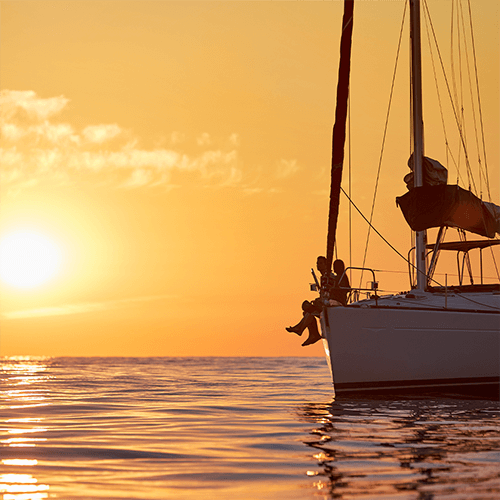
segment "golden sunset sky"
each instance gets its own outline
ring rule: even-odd
[[[308,288],[317,255],[325,254],[332,128],[334,116],[340,32],[343,4],[339,1],[201,1],[0,1],[1,171],[0,239],[21,229],[39,233],[53,243],[60,255],[60,268],[54,277],[31,289],[1,283],[0,355],[137,356],[254,356],[323,355],[321,344],[302,349],[302,339],[283,330],[301,318],[300,302],[316,297]],[[364,1],[356,2],[352,54],[351,131],[352,199],[369,218],[375,184],[404,2]],[[375,227],[406,256],[412,236],[394,200],[407,191],[403,181],[410,151],[408,19],[404,34],[374,216]],[[499,1],[471,0],[492,201],[499,204]],[[435,83],[428,57],[424,58],[426,153],[449,167],[450,184],[460,176],[468,188],[463,157],[459,171],[447,162],[438,103],[430,94]],[[366,266],[391,273],[377,273],[381,289],[395,292],[408,289],[407,265],[372,232]],[[428,1],[447,70],[450,66],[451,0]],[[368,226],[353,212],[352,266],[362,265]],[[342,198],[337,252],[349,265],[348,203]],[[453,147],[459,142],[450,122],[449,140]],[[472,124],[467,126],[468,141],[475,143]],[[348,172],[344,171],[344,187],[348,190]],[[484,183],[479,189],[488,200]],[[476,156],[470,160],[477,173]]]

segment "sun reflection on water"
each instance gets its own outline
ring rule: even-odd
[[[38,484],[38,480],[31,474],[25,473],[6,473],[0,475],[0,493],[3,494],[3,500],[40,500],[49,497],[47,492],[50,488],[48,484]],[[12,466],[17,467],[37,465],[37,460],[33,459],[3,459],[1,465],[8,466]]]
[[[44,373],[47,369],[46,358],[13,357],[3,359],[0,365],[0,380],[7,388],[0,396],[5,411],[13,410],[18,411],[32,411],[34,407],[47,405],[42,391],[36,388],[35,384],[45,381],[48,377]],[[38,460],[34,458],[18,458],[9,453],[4,452],[9,458],[2,459],[1,464],[6,472],[0,475],[0,492],[3,500],[42,500],[48,498],[49,485],[40,483],[32,474],[20,470],[37,466]],[[41,423],[43,419],[36,417],[1,418],[0,441],[0,447],[4,449],[35,448],[37,444],[47,439],[38,436],[48,430]]]
[[[28,466],[37,465],[38,461],[39,460],[33,459],[5,459],[1,461],[3,465],[25,466]]]

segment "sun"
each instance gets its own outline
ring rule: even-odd
[[[47,282],[57,274],[61,266],[62,256],[60,248],[49,238],[39,232],[28,230],[23,230],[10,233],[0,239],[0,280],[15,287],[27,289],[37,287]]]

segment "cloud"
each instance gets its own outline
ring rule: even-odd
[[[18,151],[16,147],[9,148],[11,149],[6,149],[0,148],[0,165],[2,165],[2,169],[0,172],[0,174],[9,174],[13,171],[8,169],[8,168],[12,169],[21,163],[23,158],[23,154]]]
[[[26,133],[24,129],[18,126],[13,123],[2,123],[0,128],[3,139],[4,138],[11,141],[16,141],[22,138]]]
[[[170,140],[172,145],[177,145],[184,142],[186,139],[185,134],[182,133],[177,131],[173,131],[170,136]]]
[[[34,133],[40,138],[44,138],[54,144],[59,144],[67,140],[76,144],[80,143],[80,138],[69,124],[51,124],[46,121],[34,127],[28,128],[28,133]]]
[[[211,143],[211,139],[209,134],[207,133],[202,133],[197,139],[197,144],[200,146],[210,145]]]
[[[58,306],[40,308],[7,312],[2,313],[3,319],[24,319],[40,317],[68,315],[104,311],[128,306],[134,303],[148,302],[160,300],[165,300],[175,298],[173,295],[159,295],[155,296],[147,296],[114,300],[109,301],[88,303],[70,304]]]
[[[281,179],[287,178],[293,175],[299,171],[299,167],[296,160],[290,160],[282,159],[277,163],[276,170],[276,178]]]
[[[26,118],[41,120],[45,120],[54,115],[59,113],[67,104],[70,100],[63,96],[47,98],[39,98],[34,91],[20,91],[2,90],[0,93],[0,106],[2,119]]]
[[[28,139],[31,143],[40,145],[41,142],[46,142],[54,144],[59,144],[64,141],[68,140],[74,143],[80,143],[80,138],[69,124],[52,124],[46,121],[27,126],[21,126],[15,123],[0,121],[0,129],[2,140],[10,142],[17,142],[23,139]]]
[[[239,134],[234,133],[230,135],[229,140],[230,144],[233,146],[238,147],[240,144],[240,138]]]
[[[56,117],[70,101],[63,96],[42,99],[32,91],[15,91],[3,90],[0,95],[0,128],[2,143],[0,154],[2,180],[13,192],[46,179],[59,182],[74,182],[85,176],[99,176],[99,182],[108,182],[118,188],[139,188],[149,186],[164,186],[169,189],[173,172],[197,174],[202,183],[219,186],[235,186],[244,179],[238,161],[238,153],[235,147],[237,134],[233,134],[223,142],[231,147],[214,147],[214,141],[207,132],[196,138],[196,144],[205,150],[194,155],[190,155],[178,149],[180,144],[186,142],[185,134],[172,131],[170,148],[145,149],[138,146],[140,140],[124,130],[117,124],[88,125],[78,132],[71,124],[57,122]]]
[[[129,179],[128,179],[122,183],[121,187],[126,188],[133,188],[145,186],[151,183],[153,174],[149,171],[144,169],[134,169],[132,173]]]
[[[122,132],[120,127],[116,124],[109,124],[107,125],[99,125],[89,126],[83,129],[82,134],[87,141],[100,144],[116,137]]]
[[[202,187],[239,188],[248,194],[263,192],[278,192],[277,186],[265,186],[265,182],[272,182],[268,175],[261,175],[269,170],[256,165],[245,171],[239,152],[240,136],[235,132],[224,138],[213,138],[207,131],[192,139],[177,130],[170,134],[169,146],[158,146],[150,149],[141,147],[141,140],[130,131],[124,130],[118,123],[89,125],[78,129],[69,123],[58,121],[59,115],[67,106],[70,100],[63,96],[44,98],[40,97],[33,91],[18,91],[2,90],[0,94],[0,132],[1,136],[0,158],[1,166],[0,177],[5,194],[14,194],[24,189],[46,182],[62,184],[94,179],[102,185],[109,185],[116,188],[136,189],[161,186],[168,190],[179,186],[188,181],[192,184],[194,177]],[[297,161],[281,159],[276,166],[274,180],[282,180],[296,173],[299,169]]]

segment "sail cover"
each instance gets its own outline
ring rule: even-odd
[[[400,207],[407,222],[413,231],[421,231],[434,227],[446,226],[457,227],[490,238],[495,237],[495,233],[500,234],[500,207],[491,203],[485,203],[470,192],[463,189],[456,185],[443,184],[433,185],[428,184],[420,187],[410,189],[405,195],[396,198],[396,203]]]
[[[430,185],[447,184],[448,178],[448,170],[436,160],[424,156],[422,165],[423,169],[423,185]],[[408,161],[408,165],[411,171],[411,172],[404,177],[404,180],[409,190],[414,188],[414,163],[413,152]]]

